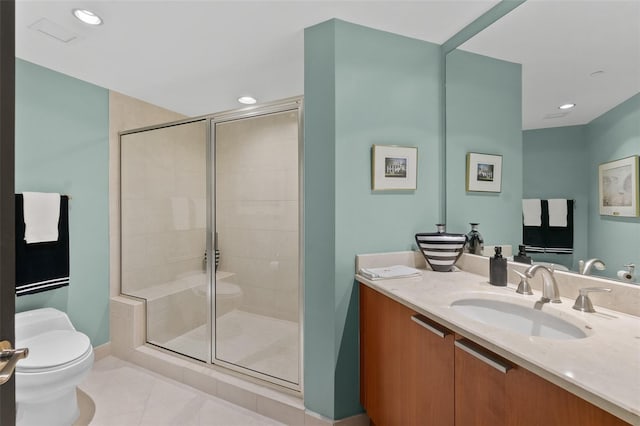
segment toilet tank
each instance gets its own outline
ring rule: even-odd
[[[16,346],[19,346],[19,342],[45,332],[55,330],[67,330],[76,331],[66,313],[53,308],[42,308],[33,310],[21,312],[15,314],[15,334]]]

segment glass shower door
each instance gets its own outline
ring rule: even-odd
[[[215,216],[216,246],[219,259],[215,284],[215,327],[214,362],[296,389],[300,383],[300,310],[299,245],[299,110],[297,104],[294,109],[214,123],[215,191]]]
[[[207,192],[208,120],[201,120],[121,134],[121,205],[122,293],[145,299],[147,315],[147,342],[204,361],[210,361],[210,282],[205,257],[207,238]]]

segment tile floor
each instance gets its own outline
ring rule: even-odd
[[[74,426],[139,426],[154,425],[196,426],[200,425],[223,426],[283,425],[281,423],[197,390],[112,356],[108,356],[96,362],[90,374],[79,387],[79,398],[81,409],[81,416]]]

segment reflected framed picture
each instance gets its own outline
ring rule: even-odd
[[[399,190],[415,190],[417,187],[417,147],[412,147],[377,145],[372,145],[372,191]]]
[[[625,158],[609,162],[603,163],[599,165],[599,211],[600,215],[606,215],[626,217],[635,217],[640,216],[639,191],[639,156],[632,156]]]
[[[466,162],[466,192],[501,192],[502,156],[498,155],[475,153],[467,153]]]

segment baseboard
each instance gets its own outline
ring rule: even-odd
[[[370,420],[366,414],[367,413],[362,413],[342,419],[336,420],[330,419],[312,411],[307,409],[305,413],[305,426],[324,426],[328,425],[337,426],[370,426]]]
[[[107,356],[111,355],[111,342],[107,342],[107,343],[94,347],[94,361],[97,361]]]
[[[370,420],[365,412],[360,414],[356,415],[335,421],[334,425],[345,426],[370,426]]]

